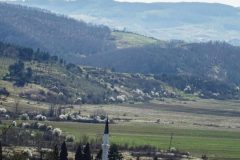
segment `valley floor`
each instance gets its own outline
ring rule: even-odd
[[[201,157],[201,155],[206,154],[210,159],[214,160],[222,160],[239,159],[240,155],[239,151],[240,149],[240,131],[236,131],[203,129],[195,129],[165,126],[157,124],[145,123],[122,123],[120,124],[113,124],[110,126],[111,130],[110,131],[111,135],[110,139],[111,143],[116,143],[120,145],[139,146],[147,145],[151,145],[159,148],[165,150],[167,150],[169,146],[170,138],[171,133],[174,133],[172,146],[181,151],[188,151],[195,156]],[[79,138],[84,135],[88,135],[90,139],[91,138],[101,137],[101,134],[104,126],[99,124],[87,124],[67,122],[57,122],[55,123],[50,123],[54,125],[54,126],[62,128],[64,132],[75,135],[78,139]]]
[[[200,156],[204,154],[208,155],[212,159],[223,160],[236,159],[240,159],[240,110],[239,101],[228,101],[206,100],[199,99],[192,101],[178,101],[171,99],[167,99],[164,101],[155,101],[145,104],[133,104],[111,105],[101,106],[101,108],[107,112],[111,118],[119,120],[117,124],[111,124],[111,141],[120,144],[124,144],[126,143],[133,146],[149,144],[166,150],[169,147],[170,135],[173,134],[173,146],[182,151],[190,151],[195,156]],[[77,136],[84,134],[94,136],[102,133],[102,125],[96,125],[69,123],[71,124],[60,123],[56,123],[57,126],[61,126],[66,132],[70,132]],[[84,115],[90,114],[99,108],[99,106],[89,105],[85,105],[83,106],[75,106],[75,109],[80,109]]]
[[[88,105],[74,106],[74,111],[81,111],[81,115],[90,115],[97,110],[105,110],[109,115],[110,119],[113,119],[116,123],[110,125],[111,143],[116,143],[120,145],[136,146],[151,145],[163,150],[167,150],[169,146],[171,134],[173,134],[173,139],[172,146],[181,151],[188,151],[194,156],[200,157],[205,154],[212,160],[235,160],[240,159],[240,110],[239,101],[227,101],[207,100],[197,99],[193,101],[178,101],[171,99],[167,99],[163,101],[153,101],[149,103],[141,104],[100,105]],[[103,124],[95,124],[71,122],[47,122],[46,123],[62,129],[67,134],[74,135],[78,141],[85,135],[92,139],[101,138],[104,126]],[[32,110],[33,107],[40,110],[47,110],[47,104],[36,104],[22,101],[21,107],[25,110]]]

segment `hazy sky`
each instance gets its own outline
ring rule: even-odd
[[[235,6],[240,6],[240,0],[116,0],[118,1],[127,2],[125,1],[130,2],[143,2],[147,3],[156,2],[202,2],[217,3],[221,3],[230,5]]]

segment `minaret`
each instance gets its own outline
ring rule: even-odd
[[[102,141],[103,141],[102,144],[102,160],[108,160],[108,154],[110,146],[109,143],[109,128],[108,117],[106,121],[104,133]]]

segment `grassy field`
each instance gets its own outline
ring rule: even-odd
[[[124,48],[140,46],[151,44],[158,43],[156,42],[160,42],[160,41],[153,38],[147,37],[140,35],[132,33],[121,32],[119,31],[114,31],[113,33],[112,31],[112,35],[116,38],[116,46],[119,48]]]
[[[107,112],[111,118],[130,119],[130,122],[120,122],[119,124],[111,125],[111,141],[119,144],[123,144],[127,143],[134,146],[147,144],[155,146],[159,148],[167,149],[169,145],[169,139],[172,132],[174,135],[173,146],[182,151],[188,151],[196,156],[200,156],[203,154],[207,154],[213,160],[223,160],[240,159],[240,125],[239,112],[240,110],[239,101],[228,101],[210,100],[196,99],[193,101],[179,101],[172,99],[165,99],[163,102],[159,101],[154,101],[150,103],[136,104],[106,105],[101,106],[101,108]],[[63,130],[78,137],[83,134],[89,135],[93,137],[102,133],[103,125],[75,124],[61,124],[57,123],[56,125],[66,129]],[[94,105],[85,105],[75,108],[81,110],[83,114],[91,114],[92,112],[100,107]],[[155,123],[160,118],[160,124]]]
[[[163,101],[155,101],[148,103],[129,104],[109,105],[103,105],[100,107],[96,105],[91,105],[75,106],[76,110],[81,110],[82,113],[88,115],[92,113],[96,110],[100,108],[104,110],[108,113],[110,117],[124,119],[129,119],[133,122],[151,122],[153,123],[159,120],[161,124],[166,124],[177,127],[180,126],[184,126],[188,128],[207,128],[211,129],[218,128],[227,129],[232,128],[230,129],[240,130],[240,118],[239,120],[240,112],[240,101],[228,101],[208,100],[198,99],[195,101],[179,101],[172,99],[166,99]]]
[[[171,133],[174,133],[173,146],[182,151],[188,151],[195,156],[200,156],[203,154],[207,154],[213,160],[240,160],[240,120],[238,114],[240,109],[239,105],[239,101],[227,101],[207,100],[185,101],[187,102],[172,100],[174,99],[166,99],[164,102],[156,101],[149,103],[141,104],[101,105],[87,105],[75,106],[76,111],[80,110],[83,115],[89,115],[98,109],[103,109],[109,114],[110,118],[116,118],[123,119],[123,122],[119,122],[116,124],[111,124],[111,142],[119,144],[128,144],[129,146],[150,145],[163,149],[167,149],[169,146],[169,142]],[[68,122],[47,122],[55,127],[59,127],[67,134],[74,135],[79,140],[84,134],[92,138],[101,138],[104,126],[103,124],[88,124]],[[32,110],[34,107],[40,109],[47,109],[47,104],[42,103],[38,104],[29,104],[25,102],[21,102],[21,108],[25,110]],[[8,103],[5,105],[9,110],[14,104],[13,100],[12,104]],[[130,119],[130,122],[124,122],[124,119]],[[160,119],[160,123],[156,123],[158,119]]]
[[[173,142],[172,146],[182,151],[188,151],[195,156],[201,156],[202,154],[206,154],[213,160],[219,160],[240,159],[240,132],[236,131],[219,130],[199,129],[191,129],[176,127],[171,127],[157,124],[147,123],[123,123],[121,124],[114,124],[110,125],[111,141],[112,143],[123,144],[121,145],[128,144],[129,146],[150,145],[160,148],[158,149],[167,149],[169,145],[170,136],[172,132],[174,135]],[[62,128],[64,132],[73,135],[78,139],[83,135],[87,135],[91,138],[95,138],[102,135],[104,124],[87,124],[77,123],[55,122],[51,125]]]

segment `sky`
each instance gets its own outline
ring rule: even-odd
[[[157,2],[201,2],[216,3],[220,3],[230,5],[237,7],[239,7],[240,5],[240,0],[117,0],[115,1],[128,2],[142,2],[146,3]]]
[[[220,3],[230,5],[236,7],[240,7],[240,0],[116,0],[114,1],[125,2],[142,2],[146,3],[159,2],[200,2],[215,3]],[[17,1],[15,0],[0,0],[1,1]],[[68,1],[72,1],[70,0],[65,0]],[[21,1],[26,1],[24,0],[23,0]]]

